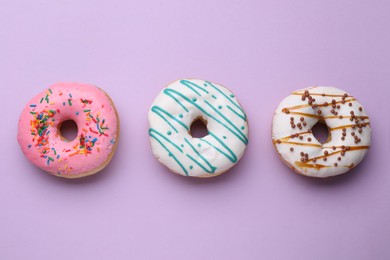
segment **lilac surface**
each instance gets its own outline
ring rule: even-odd
[[[390,37],[388,32],[390,23],[390,1],[380,1],[221,1],[70,1],[0,1],[0,87],[2,118],[0,159],[0,259],[306,259],[390,259],[390,216],[389,125]],[[153,158],[149,145],[147,112],[151,103],[162,87],[176,79],[185,77],[202,78],[223,84],[236,94],[248,114],[250,125],[250,143],[243,158],[233,170],[219,177],[207,180],[189,179],[171,174]],[[121,118],[121,137],[117,152],[110,165],[99,174],[85,179],[69,181],[45,174],[28,162],[16,143],[17,120],[26,102],[44,88],[57,81],[76,81],[96,84],[104,88],[114,100]],[[293,173],[278,158],[270,139],[271,120],[278,103],[292,91],[310,85],[332,85],[346,90],[359,99],[371,116],[373,135],[372,147],[364,161],[349,174],[326,180],[309,179]]]

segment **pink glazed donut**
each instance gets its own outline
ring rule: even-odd
[[[93,85],[78,83],[58,83],[38,94],[26,105],[19,119],[17,139],[24,154],[34,165],[53,175],[68,178],[76,178],[94,174],[103,169],[110,161],[116,149],[119,132],[119,119],[113,103],[109,96],[101,89]],[[68,140],[61,135],[60,128],[63,122],[72,119],[77,125],[78,130],[77,137],[73,140]]]

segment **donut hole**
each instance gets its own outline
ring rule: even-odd
[[[322,144],[326,143],[331,140],[329,139],[331,138],[329,130],[325,122],[320,121],[315,125],[313,126],[312,131],[313,134],[316,139]]]
[[[208,133],[207,125],[207,121],[206,121],[202,118],[196,118],[191,125],[190,130],[190,135],[194,138],[201,138],[206,136],[210,133]]]
[[[78,132],[78,128],[76,122],[73,120],[67,120],[63,122],[62,122],[59,127],[59,132],[62,137],[66,140],[69,141],[73,141],[77,136]]]

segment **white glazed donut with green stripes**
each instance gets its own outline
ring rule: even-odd
[[[248,127],[247,116],[234,95],[225,87],[208,81],[197,79],[182,79],[174,82],[164,88],[154,101],[149,112],[149,133],[153,152],[156,158],[173,172],[184,176],[199,177],[212,177],[223,173],[235,165],[243,155],[248,143]],[[191,124],[197,119],[201,119],[207,125],[208,133],[205,137],[199,138],[192,137],[190,133]]]

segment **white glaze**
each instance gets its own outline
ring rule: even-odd
[[[221,174],[235,165],[242,156],[248,142],[248,125],[245,113],[234,95],[226,88],[217,84],[197,79],[184,79],[175,81],[162,90],[153,103],[149,112],[149,132],[153,153],[158,160],[172,171],[185,176],[202,177],[211,177]],[[206,122],[209,134],[202,138],[193,138],[189,132],[192,122],[200,117]]]
[[[299,173],[311,177],[328,177],[338,175],[346,172],[357,165],[364,157],[371,142],[371,130],[368,117],[365,110],[358,101],[349,94],[345,99],[345,104],[341,103],[345,91],[332,87],[313,87],[295,91],[281,102],[275,112],[273,119],[272,134],[272,138],[277,151],[285,163]],[[312,133],[306,133],[320,120],[324,120],[329,130],[331,138],[326,143],[322,144],[314,137]],[[302,96],[307,89],[318,107],[314,108],[308,104],[308,99],[302,100]],[[301,122],[299,118],[303,117],[307,125],[299,129],[298,127],[292,128],[290,122],[292,116],[296,125]],[[340,109],[335,109],[337,115],[331,114],[333,98],[336,102],[336,105],[340,105]],[[354,115],[358,117],[359,121],[357,123],[350,120],[351,116],[350,111],[354,111]],[[308,161],[303,163],[301,161],[301,152],[308,154]],[[341,154],[342,146],[351,148],[342,156]],[[352,132],[362,140],[356,145]],[[291,135],[299,134],[303,136],[302,140],[297,137],[291,139]],[[365,123],[365,127],[361,127],[363,133],[358,133],[359,125]],[[345,141],[341,140],[344,127],[346,131]],[[324,151],[328,151],[327,160],[323,161]],[[323,112],[320,116],[318,113],[319,109]],[[302,107],[294,108],[293,107],[302,105]],[[317,158],[314,163],[312,158]],[[311,143],[307,140],[311,137]],[[332,149],[334,145],[337,149]],[[290,151],[291,147],[295,151]],[[339,156],[342,160],[337,160]],[[325,106],[326,101],[329,105]],[[358,110],[361,106],[362,111]],[[341,120],[338,116],[342,116]],[[363,121],[360,117],[364,117]],[[333,165],[337,162],[337,166]]]

